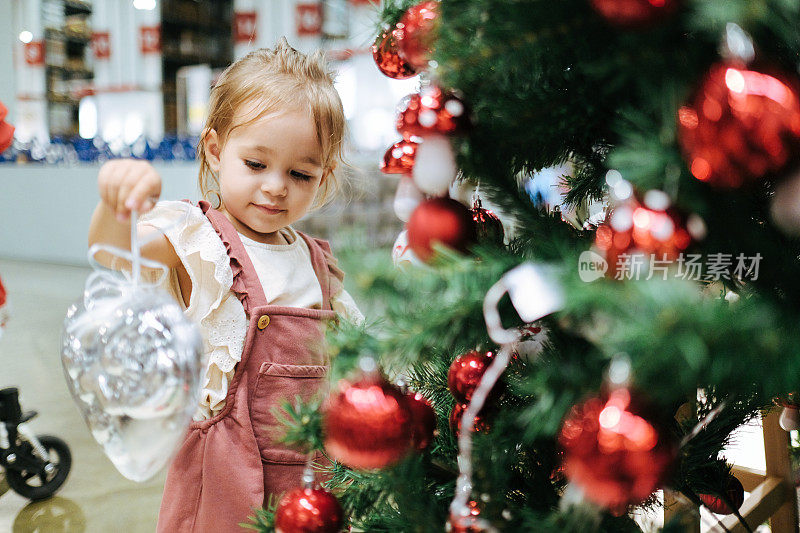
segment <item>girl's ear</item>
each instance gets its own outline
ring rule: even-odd
[[[204,149],[204,153],[209,166],[213,172],[218,173],[221,165],[220,160],[221,146],[219,137],[217,133],[214,129],[207,129],[204,133],[204,141],[203,145]]]

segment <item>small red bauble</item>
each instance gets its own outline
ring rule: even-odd
[[[337,533],[341,530],[343,522],[343,511],[336,497],[328,491],[321,489],[297,488],[286,493],[279,502],[275,515],[275,533]]]
[[[678,0],[589,0],[592,6],[608,23],[621,27],[643,27],[660,20],[671,13],[677,6]]]
[[[400,460],[411,448],[412,415],[402,392],[382,378],[367,376],[354,383],[340,382],[339,391],[330,397],[323,416],[323,431],[325,435],[325,448],[332,458],[352,468],[359,469],[372,469],[383,468]]]
[[[491,351],[480,351],[474,350],[458,356],[450,366],[448,373],[448,387],[451,393],[459,403],[469,402],[475,390],[478,386],[486,370],[494,360],[495,353]]]
[[[434,252],[433,245],[437,243],[466,254],[468,250],[477,240],[475,225],[469,210],[462,204],[450,198],[433,198],[420,203],[411,215],[407,224],[409,246],[420,260],[427,262],[432,258]]]
[[[800,79],[793,74],[752,70],[733,63],[721,63],[712,67],[688,105],[681,107],[678,113],[679,141],[690,171],[695,178],[716,186],[734,188],[761,180],[767,176],[781,173],[800,159]]]
[[[450,414],[449,421],[451,429],[456,436],[460,435],[462,423],[462,418],[469,405],[468,403],[463,403],[457,402]],[[475,432],[487,432],[492,428],[486,419],[485,413],[487,405],[485,405],[476,416],[473,427]]]
[[[412,427],[411,435],[412,445],[417,451],[421,451],[427,448],[433,439],[437,421],[435,412],[429,401],[419,393],[408,393],[406,397],[408,407],[411,413]]]
[[[413,170],[418,143],[404,139],[390,146],[380,163],[380,170],[387,174],[401,174],[410,175]]]
[[[471,210],[475,222],[479,242],[485,242],[502,245],[505,237],[504,230],[502,223],[494,212],[482,208],[480,200],[476,199]]]
[[[378,68],[383,74],[391,78],[400,80],[409,78],[417,74],[416,70],[400,56],[397,46],[396,34],[399,33],[397,29],[385,30],[376,40],[372,47],[372,51],[373,57]]]
[[[603,253],[608,264],[608,276],[615,277],[626,259],[630,262],[625,267],[634,275],[637,263],[629,257],[635,254],[644,255],[646,260],[665,261],[674,261],[694,242],[702,237],[705,227],[698,217],[685,217],[675,209],[669,206],[669,200],[665,193],[658,191],[650,191],[644,197],[643,203],[633,198],[612,209],[605,223],[601,224],[596,230],[595,245]]]
[[[676,457],[676,447],[668,429],[657,422],[656,413],[637,397],[632,397],[629,389],[617,389],[598,398],[593,398],[580,405],[574,406],[562,426],[559,437],[560,444],[564,451],[564,468],[567,477],[582,488],[587,498],[615,512],[622,512],[629,505],[641,502],[660,486],[668,475]]]
[[[744,502],[744,489],[740,481],[734,475],[729,475],[726,485],[725,490],[726,495],[731,504],[735,505],[735,510],[738,510]],[[708,494],[700,494],[699,498],[712,513],[728,515],[734,512],[730,505],[717,496]]]
[[[470,123],[467,108],[463,101],[452,93],[446,92],[435,86],[428,86],[416,94],[412,94],[400,111],[396,125],[398,132],[408,139],[412,136],[423,136],[433,134],[449,135],[462,133],[470,128]]]
[[[427,67],[434,47],[439,19],[438,6],[438,1],[425,1],[408,9],[397,25],[396,36],[398,48],[402,57],[414,68],[421,70]]]

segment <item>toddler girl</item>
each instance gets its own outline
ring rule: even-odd
[[[158,201],[162,182],[152,166],[142,161],[114,160],[101,167],[98,179],[101,200],[92,218],[89,240],[130,249],[130,210],[143,212],[138,230],[144,242],[141,255],[164,263],[172,270],[168,287],[202,331],[207,360],[199,408],[185,440],[170,466],[158,521],[158,532],[235,531],[270,496],[300,485],[306,456],[279,443],[284,428],[272,413],[285,399],[310,398],[320,388],[330,361],[324,345],[324,327],[337,313],[354,322],[364,319],[342,285],[343,273],[338,269],[327,242],[304,235],[289,226],[332,195],[337,188],[334,170],[341,155],[345,122],[342,105],[319,51],[309,57],[296,51],[283,40],[273,49],[256,50],[227,68],[212,89],[209,116],[198,149],[201,164],[199,182],[204,199],[196,206],[180,201]]]

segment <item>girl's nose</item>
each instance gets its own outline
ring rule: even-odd
[[[285,196],[287,192],[286,179],[280,172],[271,172],[262,180],[261,190],[270,196],[281,197]]]

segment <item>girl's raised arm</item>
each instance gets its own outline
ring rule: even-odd
[[[96,208],[91,220],[88,238],[89,246],[102,243],[130,251],[130,214],[134,208],[141,214],[152,209],[161,193],[161,178],[153,167],[147,162],[139,160],[120,159],[108,161],[101,167],[98,177],[98,187],[101,199]],[[171,268],[180,266],[180,260],[168,239],[154,228],[145,228],[140,230],[141,240],[148,240],[155,233],[159,233],[141,248],[142,256],[162,263]],[[97,260],[106,266],[118,264],[120,268],[126,268],[126,262],[113,261],[111,255],[100,251],[96,256]]]

